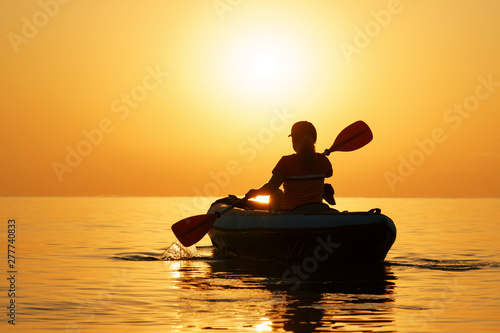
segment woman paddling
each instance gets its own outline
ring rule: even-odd
[[[332,176],[332,165],[326,156],[315,151],[315,145],[317,137],[317,133],[315,128],[312,123],[305,121],[299,121],[292,126],[291,135],[293,148],[296,154],[288,155],[281,158],[273,170],[271,179],[259,189],[252,189],[246,195],[247,198],[253,198],[260,195],[270,195],[270,205],[271,210],[292,210],[302,205],[322,203],[324,183],[324,179]],[[331,189],[330,197],[327,201],[333,203],[333,189]],[[283,183],[284,194],[279,188]]]

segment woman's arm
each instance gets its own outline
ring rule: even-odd
[[[284,182],[285,178],[280,172],[275,171],[270,180],[260,188],[258,189],[253,189],[249,191],[246,195],[247,198],[253,198],[260,195],[264,196],[269,195],[270,195],[277,190],[278,190],[282,183]]]

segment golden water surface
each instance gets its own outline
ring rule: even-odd
[[[340,198],[336,202],[341,210],[364,211],[377,207],[394,220],[398,229],[397,238],[383,265],[372,267],[359,267],[316,276],[312,274],[295,290],[281,278],[287,268],[274,263],[258,263],[215,256],[208,237],[186,252],[174,244],[176,240],[169,227],[186,216],[205,213],[207,198],[120,197],[36,198],[0,198],[1,232],[0,331],[27,332],[264,332],[494,332],[498,330],[500,309],[500,199],[446,199]],[[15,297],[9,297],[8,249],[8,219],[15,220]],[[9,323],[9,304],[15,299],[15,325]],[[167,249],[172,260],[159,260]]]

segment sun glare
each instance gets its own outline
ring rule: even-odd
[[[229,91],[246,99],[264,99],[268,97],[275,99],[286,98],[293,95],[307,82],[306,73],[312,61],[305,54],[306,47],[299,40],[295,39],[293,33],[278,31],[267,31],[261,30],[246,34],[242,34],[229,43],[226,49],[221,51],[223,55],[219,73]]]
[[[258,56],[254,63],[254,68],[257,74],[262,77],[271,77],[276,72],[277,66],[274,56],[267,54],[263,54],[259,56]]]
[[[269,196],[257,196],[257,197],[249,199],[249,200],[263,203],[269,203]]]

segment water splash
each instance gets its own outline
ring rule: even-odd
[[[201,257],[201,255],[197,250],[196,246],[186,247],[179,243],[174,242],[165,250],[160,259],[160,260],[164,261],[173,260],[179,260],[197,258]]]

